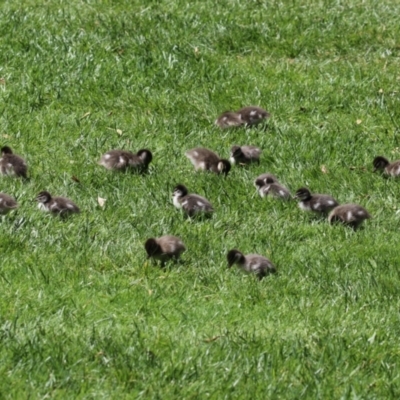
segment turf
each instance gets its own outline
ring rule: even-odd
[[[377,155],[400,159],[399,118],[400,5],[398,1],[194,1],[2,1],[0,3],[0,142],[26,158],[29,165],[29,181],[2,177],[0,190],[17,198],[20,208],[1,219],[0,374],[0,398],[286,398],[396,399],[400,397],[399,354],[399,183],[372,172],[372,159]],[[293,203],[259,198],[252,182],[262,172],[272,172],[293,191],[307,185],[312,191],[333,194],[341,203],[354,202],[363,205],[374,217],[356,232],[307,215]],[[233,144],[253,144],[264,149],[260,165],[233,168],[227,179],[207,173],[196,173],[184,155],[185,150],[202,145],[227,158]],[[144,147],[152,150],[154,158],[147,176],[108,172],[96,163],[102,153],[117,147],[136,151]],[[165,234],[179,235],[188,247],[180,262],[161,269],[145,259],[144,240]],[[268,256],[280,272],[260,282],[234,268],[227,269],[226,254],[231,247]],[[208,197],[217,212],[210,220],[188,220],[172,206],[171,193],[176,183],[186,184],[190,191]],[[212,124],[220,112],[258,104],[273,114],[268,123],[253,128],[222,131]],[[72,198],[83,212],[64,221],[39,211],[33,199],[42,190]],[[107,200],[103,207],[98,204],[98,196]]]

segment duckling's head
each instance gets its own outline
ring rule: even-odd
[[[47,203],[51,201],[51,196],[49,192],[45,191],[41,191],[37,196],[36,199],[39,203],[43,203],[43,204]]]
[[[311,193],[309,189],[304,187],[305,188],[301,188],[296,191],[294,198],[299,200],[302,201],[306,201],[310,199],[311,197]]]
[[[236,249],[231,249],[227,254],[228,267],[232,267],[233,264],[238,263],[242,263],[245,261],[245,257],[244,256],[240,251]]]
[[[239,146],[236,145],[231,147],[231,157],[236,158],[237,158],[243,155],[243,154],[242,150],[240,146]]]
[[[142,159],[144,165],[147,166],[151,162],[153,157],[151,151],[147,149],[142,149],[138,151],[137,156]]]
[[[160,247],[155,238],[149,238],[145,243],[145,249],[147,253],[148,258],[152,257],[153,256],[157,253],[159,252]]]
[[[188,189],[184,186],[185,185],[179,184],[175,186],[173,193],[173,197],[177,197],[178,198],[186,196],[188,193]]]
[[[225,159],[221,159],[218,163],[217,168],[219,173],[223,173],[226,177],[227,176],[231,168],[231,165],[229,161]]]
[[[255,185],[257,189],[259,189],[264,186],[265,186],[266,182],[266,180],[264,179],[256,179],[254,182]],[[272,181],[271,183],[273,183]]]
[[[0,151],[1,151],[2,154],[13,154],[13,153],[10,147],[8,146],[3,146]]]
[[[373,160],[374,172],[378,170],[384,170],[389,164],[389,162],[385,157],[381,156],[378,156]]]

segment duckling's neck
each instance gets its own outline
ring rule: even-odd
[[[173,203],[176,208],[181,208],[182,206],[180,200],[181,196],[180,196],[176,194],[173,197]]]

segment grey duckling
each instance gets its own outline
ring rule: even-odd
[[[250,126],[258,124],[264,120],[270,117],[270,113],[267,112],[267,111],[260,107],[256,106],[249,106],[239,109],[241,110],[236,111],[236,113],[240,115],[241,119],[246,125]]]
[[[115,170],[122,171],[129,170],[137,172],[141,172],[146,171],[153,157],[151,151],[147,149],[141,149],[135,154],[129,151],[123,150],[111,150],[105,153],[99,160],[99,164],[109,170]]]
[[[18,205],[15,199],[7,194],[1,193],[0,194],[0,214],[6,214],[12,210],[16,209],[18,206]]]
[[[231,165],[229,161],[225,159],[221,159],[217,154],[212,151],[208,149],[199,147],[189,150],[185,153],[186,157],[191,161],[196,170],[200,170],[211,171],[218,174],[223,174],[226,176],[229,172],[231,168]]]
[[[153,258],[159,260],[163,263],[171,259],[178,259],[182,253],[186,250],[186,248],[182,240],[175,236],[170,235],[166,235],[158,238],[149,238],[145,243],[145,249],[147,253],[148,258]]]
[[[259,160],[262,150],[255,146],[238,146],[236,145],[231,147],[231,156],[230,160],[232,164],[239,164],[244,165],[249,164],[254,162],[259,163]]]
[[[262,198],[266,197],[269,195],[275,198],[286,200],[290,200],[291,196],[290,191],[284,186],[275,180],[271,176],[263,179],[256,179],[255,184],[259,193]]]
[[[276,268],[272,262],[268,259],[260,255],[254,254],[243,255],[240,251],[236,249],[231,249],[227,254],[228,267],[230,267],[234,264],[236,264],[243,270],[248,273],[252,273],[256,275],[260,280],[264,277],[272,273],[276,273]]]
[[[10,147],[6,146],[1,148],[0,169],[0,173],[4,175],[8,175],[10,176],[27,178],[27,165],[25,160],[21,157],[13,153]]]
[[[189,194],[187,188],[183,185],[179,184],[174,188],[173,195],[173,203],[176,208],[182,208],[189,217],[199,214],[208,215],[212,214],[214,210],[210,202],[205,198],[199,195],[195,194]]]
[[[328,217],[328,220],[331,224],[335,222],[340,222],[353,228],[354,229],[358,228],[363,221],[366,219],[372,218],[371,217],[367,210],[361,206],[356,204],[344,204],[336,207],[332,210]]]
[[[327,213],[340,204],[331,196],[324,194],[311,194],[310,190],[304,187],[297,190],[294,198],[299,200],[299,207],[304,211],[310,211],[318,213]]]
[[[36,198],[39,204],[39,209],[52,213],[54,215],[67,216],[75,213],[79,213],[80,211],[79,207],[75,203],[69,199],[64,197],[52,197],[49,192],[45,191],[41,191]]]
[[[400,160],[395,161],[393,162],[389,162],[385,157],[381,156],[377,156],[373,161],[374,171],[380,170],[382,171],[387,175],[394,177],[396,177],[400,176]]]
[[[216,125],[223,129],[237,127],[244,125],[245,123],[241,118],[240,114],[231,111],[227,111],[223,113],[215,120],[215,125]]]

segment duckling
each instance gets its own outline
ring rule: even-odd
[[[75,213],[81,212],[77,205],[68,198],[60,197],[52,197],[49,192],[45,191],[41,191],[36,198],[39,203],[39,209],[50,212],[55,215],[66,216]]]
[[[311,211],[319,213],[326,213],[330,211],[334,208],[338,206],[339,204],[332,196],[323,194],[312,194],[308,188],[301,188],[296,191],[295,199],[300,199],[299,206],[303,211]]]
[[[201,169],[211,171],[218,174],[222,173],[226,176],[229,172],[231,168],[231,165],[228,160],[222,159],[215,153],[209,149],[203,148],[195,148],[190,150],[185,153],[186,157],[191,161],[195,168],[197,170]]]
[[[374,172],[378,170],[383,170],[385,174],[393,177],[397,177],[400,176],[400,160],[395,161],[391,163],[384,157],[380,156],[378,156],[373,160]]]
[[[27,178],[27,165],[25,160],[21,157],[13,153],[10,147],[6,146],[1,148],[1,153],[2,157],[0,159],[0,173],[4,175],[9,175],[11,176]]]
[[[210,215],[214,210],[211,204],[208,200],[201,196],[196,194],[188,194],[188,189],[183,185],[179,184],[174,188],[173,197],[173,203],[176,208],[182,208],[190,218],[191,217],[198,214]]]
[[[230,267],[234,264],[236,264],[242,269],[246,272],[250,273],[254,273],[260,280],[264,277],[272,273],[276,273],[276,268],[270,260],[260,255],[254,254],[249,254],[245,256],[237,249],[231,249],[227,254],[228,267]]]
[[[160,260],[163,263],[171,259],[178,259],[182,253],[187,249],[181,239],[175,236],[170,235],[166,235],[158,238],[149,238],[145,243],[145,249],[149,258],[153,257],[152,258]]]
[[[15,199],[12,197],[6,194],[2,193],[0,193],[0,214],[6,214],[12,210],[16,209],[18,206],[18,205]]]
[[[264,179],[256,179],[255,184],[261,197],[266,197],[270,195],[275,198],[286,200],[291,200],[291,195],[289,190],[271,177],[268,177]]]
[[[257,183],[255,182],[262,180],[260,181],[265,181],[267,179],[275,183],[279,183],[279,182],[275,175],[274,175],[270,173],[265,173],[260,175],[255,179],[254,184],[257,188]]]
[[[355,229],[366,219],[372,218],[371,217],[367,210],[361,206],[356,204],[346,204],[335,207],[328,216],[328,220],[331,224],[338,221]]]
[[[137,154],[135,154],[129,151],[123,150],[111,150],[104,154],[99,160],[99,164],[110,170],[130,170],[140,172],[146,171],[153,157],[151,151],[147,149],[140,149]]]
[[[231,147],[231,156],[230,160],[233,165],[234,163],[243,165],[248,164],[255,162],[259,163],[260,153],[261,155],[262,150],[255,146],[238,146],[236,145]]]
[[[270,114],[265,110],[260,107],[256,106],[246,106],[235,112],[240,116],[242,121],[248,126],[255,125],[270,117]]]
[[[241,117],[238,113],[230,111],[227,111],[223,113],[215,120],[215,125],[216,125],[223,129],[242,126],[245,122],[241,119]]]

